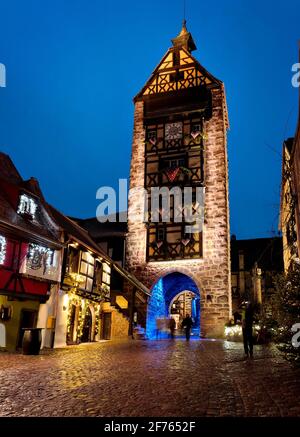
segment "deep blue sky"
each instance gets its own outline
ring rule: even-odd
[[[10,155],[24,178],[37,177],[48,201],[67,214],[80,217],[94,216],[97,203],[94,192],[102,185],[116,186],[118,178],[127,178],[129,171],[133,117],[132,98],[141,88],[170,45],[170,39],[179,34],[182,18],[182,0],[134,0],[130,1],[74,0],[28,1],[0,0],[0,61],[7,67],[7,88],[0,88],[0,149]],[[277,1],[271,0],[215,0],[211,2],[196,0],[187,0],[187,14],[188,26],[198,47],[194,55],[210,72],[225,83],[230,117],[229,148],[231,231],[241,238],[270,236],[273,229],[277,231],[279,201],[280,167],[280,153],[283,139],[294,134],[296,126],[298,91],[291,86],[291,66],[298,61],[298,47],[300,15],[300,0]]]

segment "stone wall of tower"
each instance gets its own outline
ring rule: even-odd
[[[205,221],[203,231],[203,258],[198,260],[181,260],[161,262],[146,262],[146,227],[143,221],[139,189],[143,189],[144,185],[145,169],[144,164],[145,134],[143,124],[143,101],[137,101],[135,107],[133,140],[130,179],[130,189],[135,191],[130,193],[128,210],[129,214],[127,244],[127,264],[130,271],[134,274],[150,289],[159,278],[175,271],[181,272],[191,277],[197,285],[200,291],[201,301],[201,335],[206,336],[222,336],[224,332],[224,325],[231,316],[230,250],[228,186],[228,175],[225,106],[225,96],[222,88],[212,89],[213,105],[212,118],[206,122],[205,131],[207,138],[205,142],[205,184],[206,188],[205,203]]]

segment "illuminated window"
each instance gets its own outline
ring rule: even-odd
[[[0,265],[3,265],[5,261],[6,253],[6,248],[7,244],[6,239],[5,237],[0,235]]]
[[[29,218],[34,219],[37,208],[37,204],[34,199],[30,197],[25,194],[21,194],[18,209],[18,214],[25,216]]]
[[[93,256],[90,253],[86,252],[82,252],[81,255],[80,267],[79,274],[83,276],[84,277],[84,281],[80,284],[80,288],[82,288],[89,291],[92,291],[93,287],[94,280],[95,260]]]

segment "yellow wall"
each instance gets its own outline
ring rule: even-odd
[[[12,316],[10,320],[6,321],[0,321],[0,323],[4,325],[6,334],[6,347],[3,349],[10,351],[15,351],[17,346],[19,330],[21,310],[34,310],[38,311],[40,303],[37,301],[8,301],[6,296],[0,295],[0,305],[8,306],[12,306]]]

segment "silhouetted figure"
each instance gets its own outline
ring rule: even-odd
[[[240,312],[237,311],[233,313],[234,320],[234,324],[238,324],[236,323],[241,322],[242,314],[241,316]]]
[[[253,307],[251,303],[252,302],[246,302],[246,306],[242,313],[242,323],[243,339],[245,355],[248,357],[250,353],[250,356],[252,359],[253,355]]]
[[[191,329],[193,325],[193,321],[189,314],[186,314],[186,316],[182,322],[182,328],[185,328],[185,332],[186,340],[189,340],[190,338]]]
[[[174,318],[172,316],[169,323],[170,334],[172,339],[174,339],[176,326],[176,322]]]

